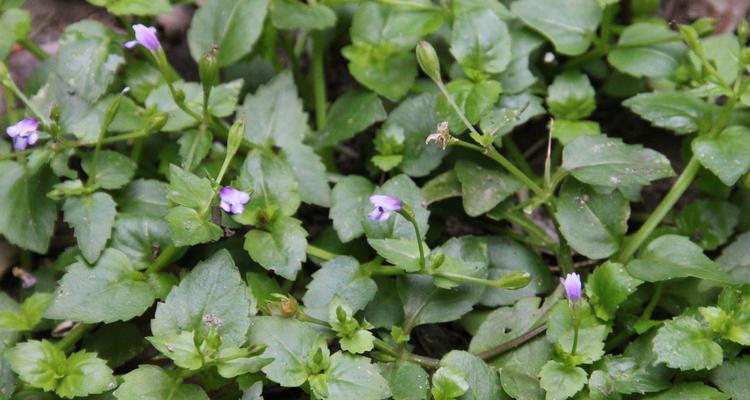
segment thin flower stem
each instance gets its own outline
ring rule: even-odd
[[[406,218],[410,222],[414,228],[417,242],[420,259],[419,264],[421,268],[424,268],[426,264],[425,261],[424,245],[420,231],[419,226],[410,207],[405,205],[400,214]]]
[[[645,321],[650,320],[653,312],[660,300],[663,292],[663,282],[656,282],[654,288],[654,292],[649,302],[643,312],[640,318],[641,321]]]
[[[484,360],[489,360],[494,358],[516,348],[517,348],[533,339],[547,330],[546,325],[540,325],[529,330],[520,336],[477,354],[477,356]]]
[[[25,37],[17,41],[21,46],[28,51],[36,58],[41,61],[45,61],[49,58],[49,54],[44,51],[41,47],[27,37]]]
[[[579,336],[579,327],[577,323],[574,327],[574,335],[571,353],[573,357],[576,353],[578,344]]]
[[[318,247],[311,244],[308,244],[306,251],[309,255],[322,259],[326,261],[330,260],[338,256],[337,255],[328,251]]]
[[[187,248],[178,247],[171,245],[163,249],[157,257],[147,268],[146,272],[152,274],[157,273],[161,271],[173,263],[181,257],[186,252]]]
[[[312,68],[312,76],[315,110],[316,126],[318,130],[322,130],[326,123],[327,103],[326,87],[324,67],[324,49],[322,37],[320,33],[316,32],[312,34],[313,41]]]
[[[435,369],[440,366],[440,361],[436,359],[411,353],[402,349],[395,349],[383,340],[376,338],[374,341],[374,347],[378,350],[394,358],[407,360],[418,364],[426,368]]]
[[[10,90],[16,97],[20,99],[29,110],[41,121],[46,125],[50,124],[49,118],[42,114],[30,101],[25,95],[17,86],[13,80],[9,77],[2,81],[3,86]]]
[[[80,324],[74,328],[65,336],[55,343],[55,346],[64,352],[70,351],[75,345],[85,334],[85,333],[94,328],[97,324]]]

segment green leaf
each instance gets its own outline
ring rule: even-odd
[[[596,135],[601,134],[601,129],[598,123],[593,121],[572,121],[561,119],[556,119],[551,127],[551,135],[558,140],[561,144],[566,145],[578,137],[584,135]]]
[[[689,316],[679,316],[664,323],[653,340],[653,351],[657,356],[657,362],[665,363],[668,367],[684,370],[698,370],[714,368],[722,363],[723,353],[721,346],[713,341],[711,331],[694,318]]]
[[[375,185],[365,178],[357,175],[349,175],[338,181],[332,191],[332,205],[329,211],[329,217],[333,222],[333,226],[337,233],[338,239],[345,243],[361,236],[364,232],[364,228],[363,223],[370,208],[369,197],[375,189]]]
[[[248,208],[260,208],[278,207],[278,211],[285,216],[292,216],[299,207],[301,200],[299,185],[290,166],[281,156],[274,154],[267,154],[257,149],[249,152],[240,171],[239,182],[240,187],[252,193]]]
[[[579,320],[578,343],[574,357],[578,364],[590,364],[604,356],[604,341],[609,331],[609,327],[598,320],[589,304],[582,299],[577,306],[577,311]],[[547,338],[561,350],[566,353],[571,354],[573,346],[575,333],[573,312],[567,301],[560,301],[552,308],[548,319]]]
[[[483,79],[492,74],[503,72],[510,61],[511,55],[511,38],[506,25],[498,14],[489,9],[476,9],[469,11],[456,13],[452,28],[450,51],[469,77],[473,79]]]
[[[404,100],[395,108],[391,111],[382,128],[385,132],[391,129],[399,128],[404,135],[403,148],[403,159],[398,167],[409,176],[420,177],[426,175],[439,166],[446,152],[436,145],[426,146],[424,141],[430,133],[435,130],[437,123],[435,108],[437,93],[424,93]]]
[[[208,154],[211,148],[213,139],[212,134],[208,131],[203,132],[196,130],[191,130],[182,135],[178,141],[179,145],[179,153],[182,160],[181,167],[188,171],[194,170]]]
[[[156,16],[162,14],[167,14],[172,10],[169,0],[163,0],[86,0],[90,3],[99,7],[105,7],[109,13],[120,16],[132,15],[143,16]]]
[[[220,376],[229,379],[242,375],[250,373],[255,373],[260,371],[262,367],[269,364],[272,360],[268,358],[264,358],[259,356],[251,356],[250,350],[243,348],[236,348],[224,348],[220,350],[217,356],[218,360],[217,370]]]
[[[338,298],[350,307],[353,312],[361,310],[373,299],[377,290],[375,282],[360,266],[356,259],[346,256],[340,256],[322,264],[321,268],[312,274],[312,280],[307,286],[307,290],[302,300],[305,306],[305,313],[316,318],[326,320],[328,315],[328,306],[334,298]]]
[[[294,0],[271,0],[270,5],[271,18],[275,27],[281,29],[291,29],[320,30],[329,28],[335,25],[337,20],[336,13],[331,9],[325,5],[312,3],[308,4]]]
[[[88,262],[92,263],[96,261],[109,240],[115,220],[116,210],[116,204],[108,193],[98,192],[91,195],[67,198],[63,206],[64,220],[73,227],[79,248]]]
[[[677,225],[679,233],[696,239],[699,245],[706,250],[713,250],[727,242],[734,232],[739,219],[740,211],[738,207],[726,201],[716,200],[704,200],[700,199],[693,202],[681,210],[677,217]]]
[[[421,269],[418,243],[416,239],[368,239],[368,243],[373,247],[380,256],[390,263],[409,272],[415,272]],[[429,254],[429,248],[423,242],[423,248],[425,251],[425,259]]]
[[[173,241],[176,246],[189,246],[218,240],[223,236],[224,232],[219,226],[209,221],[208,216],[199,214],[195,209],[182,206],[178,206],[170,209],[166,218]]]
[[[673,372],[663,364],[653,365],[656,357],[651,350],[651,341],[656,331],[651,333],[641,336],[626,347],[625,356],[616,356],[608,355],[603,358],[600,367],[612,380],[618,393],[627,394],[641,394],[647,392],[656,392],[666,389],[671,385],[670,380]],[[647,353],[647,357],[642,357],[633,350],[637,348],[643,352]]]
[[[124,61],[122,47],[119,40],[116,44],[111,30],[100,23],[92,20],[86,20],[68,26],[60,41],[61,46],[56,55],[50,59],[51,69],[48,80],[31,101],[43,115],[51,115],[52,109],[59,106],[60,123],[64,132],[70,132],[86,143],[94,143],[98,139],[106,108],[96,108],[97,103],[107,92],[110,86],[114,82],[117,71]]]
[[[392,101],[396,101],[405,96],[414,83],[417,73],[417,63],[414,55],[410,52],[393,52],[391,44],[376,45],[366,44],[355,44],[342,49],[343,56],[349,60],[349,71],[361,84]],[[362,5],[359,9],[366,7]]]
[[[155,365],[143,364],[136,369],[128,373],[123,376],[123,381],[117,389],[113,393],[118,400],[207,400],[210,398],[206,394],[199,386],[190,384],[181,384],[181,380],[174,379],[163,369]]]
[[[146,277],[135,269],[128,256],[118,250],[109,248],[105,250],[96,263],[91,267],[80,261],[73,264],[67,268],[67,272],[60,281],[54,297],[45,314],[48,319],[66,319],[88,323],[103,322],[107,323],[122,320],[128,320],[140,315],[152,305],[157,295],[156,290],[146,281]]]
[[[146,106],[169,114],[169,118],[162,130],[169,132],[180,132],[187,128],[195,126],[200,122],[183,110],[175,103],[168,86],[165,82],[150,92],[145,102]],[[208,108],[209,113],[217,117],[226,117],[232,114],[237,107],[238,98],[243,85],[242,79],[238,79],[213,87],[209,97]],[[203,114],[203,92],[200,83],[179,81],[174,83],[175,90],[182,91],[185,97],[184,103],[190,110],[199,115]]]
[[[587,50],[595,36],[595,32],[602,16],[601,9],[595,0],[585,0],[577,1],[573,7],[565,0],[522,0],[513,3],[511,9],[514,14],[522,19],[525,24],[542,34],[554,44],[555,48],[559,53],[572,56],[581,54]]]
[[[540,385],[539,374],[545,363],[552,358],[552,346],[545,338],[540,337],[504,354],[492,362],[492,366],[502,367],[501,382],[503,390],[514,399],[544,400],[545,394]]]
[[[334,102],[327,114],[325,126],[320,134],[319,146],[333,146],[343,141],[348,140],[377,122],[386,120],[387,114],[380,99],[375,93],[364,90],[354,90],[345,93]]]
[[[175,204],[195,209],[201,209],[206,208],[212,201],[215,195],[210,181],[206,178],[197,176],[173,164],[170,164],[169,175],[170,182],[168,196],[169,201]]]
[[[222,249],[206,260],[199,263],[169,294],[164,302],[158,303],[154,317],[151,321],[151,329],[154,336],[176,335],[184,331],[194,331],[199,341],[205,338],[211,328],[203,321],[207,316],[223,321],[217,328],[223,344],[229,346],[238,346],[244,342],[249,323],[249,315],[256,312],[250,309],[250,302],[248,298],[248,291],[229,252]]]
[[[531,283],[522,289],[510,290],[498,288],[486,288],[481,301],[482,305],[493,307],[504,305],[511,305],[523,298],[546,293],[550,291],[555,283],[546,265],[537,254],[530,250],[525,246],[505,237],[493,236],[486,238],[489,261],[488,279],[495,280],[500,278],[513,271],[521,270],[529,273],[532,278]]]
[[[156,258],[155,250],[162,250],[173,243],[172,242],[167,222],[163,219],[158,219],[144,216],[126,215],[121,214],[117,218],[112,236],[111,247],[121,251],[127,255],[136,266],[137,269],[144,269]]]
[[[587,296],[591,303],[597,316],[601,319],[607,321],[614,319],[617,310],[637,288],[643,282],[630,276],[621,264],[610,262],[606,262],[594,270],[586,282],[585,288]]]
[[[96,185],[104,189],[118,189],[126,185],[130,180],[135,172],[136,166],[134,161],[120,153],[108,150],[101,150],[96,162],[96,172],[93,178]],[[82,166],[85,172],[89,174],[94,166],[94,161],[93,154],[88,154],[82,158]]]
[[[18,312],[7,309],[0,312],[0,328],[26,331],[31,329],[41,322],[47,307],[52,298],[52,294],[42,292],[38,292],[33,294],[24,300]]]
[[[465,211],[470,216],[474,217],[479,216],[491,210],[501,202],[521,188],[521,182],[513,176],[509,174],[501,172],[496,168],[487,168],[473,162],[465,160],[458,160],[455,165],[456,175],[461,185],[462,191],[462,198]]]
[[[598,193],[589,186],[572,179],[568,179],[563,183],[559,194],[557,211],[555,216],[559,223],[561,232],[572,248],[582,255],[592,259],[602,259],[610,256],[618,250],[627,231],[627,221],[630,215],[630,206],[628,201],[618,190],[606,194]]]
[[[519,94],[530,87],[537,81],[537,77],[532,72],[529,68],[529,56],[544,43],[544,39],[533,31],[523,26],[510,28],[511,40],[512,44],[511,49],[511,61],[505,71],[499,76],[504,92],[510,94]]]
[[[32,340],[19,344],[5,353],[5,357],[19,377],[33,387],[42,389],[46,391],[54,391],[63,398],[71,398],[100,393],[115,387],[116,382],[111,370],[105,362],[92,353],[81,351],[72,354],[66,358],[65,353],[46,340],[42,341]]]
[[[611,65],[621,72],[637,77],[661,78],[670,76],[678,66],[686,51],[686,47],[680,40],[679,34],[663,23],[639,22],[626,27],[620,36],[616,47],[608,54],[607,59]]]
[[[178,334],[173,334],[161,336],[149,337],[146,338],[157,350],[170,359],[179,367],[191,370],[198,370],[203,364],[202,356],[195,343],[195,335],[193,331],[184,331]]]
[[[740,45],[736,36],[732,34],[716,34],[701,40],[701,45],[706,58],[714,67],[718,74],[727,84],[731,85],[737,77],[738,73],[738,67],[740,56]],[[690,59],[697,70],[702,70],[702,63],[698,57],[691,51]]]
[[[563,400],[572,397],[582,389],[587,381],[587,376],[586,371],[579,367],[568,366],[558,361],[550,360],[544,366],[539,374],[541,387],[547,391],[546,400]]]
[[[554,117],[573,121],[583,119],[589,116],[596,109],[595,97],[595,93],[587,76],[579,71],[573,70],[568,70],[556,76],[553,82],[548,88],[547,102],[550,112]]]
[[[607,188],[618,188],[622,190],[649,184],[651,181],[675,175],[668,159],[663,155],[653,150],[644,148],[640,145],[630,145],[623,143],[620,139],[610,138],[605,135],[588,136],[584,135],[579,137],[563,148],[563,158],[562,167],[571,172],[573,176],[582,182]]]
[[[425,370],[417,364],[407,361],[400,360],[393,363],[384,364],[380,364],[380,373],[388,382],[392,396],[394,400],[428,400],[430,385],[428,379],[429,377]]]
[[[291,72],[285,71],[276,76],[272,81],[261,87],[252,95],[248,94],[238,112],[239,116],[245,118],[245,138],[251,142],[262,145],[272,144],[283,148],[290,144],[300,143],[308,129],[307,124],[307,115],[303,109],[303,105],[297,94],[297,90]]]
[[[422,188],[422,194],[425,199],[425,202],[428,206],[438,201],[461,196],[461,192],[462,186],[458,179],[455,169],[453,169],[436,176],[426,183]]]
[[[315,153],[311,147],[301,143],[288,144],[282,151],[282,156],[291,169],[297,181],[300,196],[302,201],[324,207],[331,207],[331,191],[328,181],[326,168],[319,155]]]
[[[167,199],[168,189],[168,185],[164,182],[156,180],[144,179],[138,179],[133,181],[125,187],[117,198],[117,203],[120,210],[120,214],[132,214],[157,218],[164,217],[168,211],[168,203]]]
[[[742,175],[746,173],[750,167],[750,129],[743,126],[733,126],[724,130],[719,136],[713,137],[701,136],[695,139],[692,143],[693,152],[703,166],[715,174],[726,186],[733,186]]]
[[[462,371],[469,386],[468,390],[459,398],[463,400],[471,400],[494,399],[502,400],[507,398],[500,385],[500,381],[498,372],[476,356],[464,351],[458,351],[454,350],[445,355],[440,362],[441,366],[453,368]]]
[[[723,249],[721,255],[716,261],[723,270],[730,274],[732,280],[736,283],[745,284],[750,283],[750,232],[741,235],[732,243]]]
[[[677,384],[667,391],[657,394],[644,397],[643,400],[726,400],[730,399],[730,396],[700,382],[683,382]]]
[[[714,262],[704,255],[702,249],[687,238],[675,235],[663,235],[649,243],[636,260],[631,261],[627,267],[628,273],[634,277],[649,282],[653,282],[686,277],[693,277],[723,283],[732,283],[731,277]]]
[[[20,39],[24,39],[31,29],[31,18],[28,11],[18,8],[12,8],[5,11],[0,14],[0,59],[5,60],[8,56],[14,44]]]
[[[307,361],[314,349],[325,341],[324,336],[308,325],[298,320],[278,317],[253,317],[251,323],[248,339],[250,345],[264,344],[266,348],[262,356],[274,360],[261,369],[269,379],[286,387],[294,387],[301,386],[307,379],[310,373],[307,367]]]
[[[670,130],[678,134],[686,134],[698,131],[706,131],[713,123],[713,117],[716,107],[707,103],[689,92],[652,92],[639,94],[624,101],[623,105],[647,121],[651,122],[654,126]]]
[[[187,37],[191,55],[197,61],[216,44],[219,48],[218,61],[220,66],[225,66],[235,63],[250,53],[261,32],[266,15],[269,2],[268,0],[209,0],[197,11],[193,18]]]
[[[729,360],[725,362],[720,366],[712,370],[710,376],[710,380],[723,392],[728,394],[734,399],[747,399],[750,395],[750,382],[746,378],[750,372],[750,357],[745,356]]]
[[[11,243],[23,248],[39,253],[47,252],[57,216],[57,208],[55,202],[44,195],[50,191],[57,180],[49,168],[43,167],[37,171],[23,167],[12,161],[0,161],[0,168],[3,172],[0,176],[0,204],[6,205],[0,208],[0,233]]]
[[[93,333],[87,334],[83,339],[83,349],[96,354],[101,358],[106,360],[109,366],[116,369],[140,354],[145,348],[147,344],[141,333],[139,328],[132,322],[116,322],[111,324],[107,324],[97,328]]]
[[[266,227],[267,231],[254,229],[248,232],[245,237],[244,248],[253,260],[265,268],[289,280],[296,279],[297,274],[306,258],[307,240],[307,232],[302,226],[302,222],[294,218],[281,216],[273,221],[270,225]]]
[[[490,111],[497,101],[502,90],[500,83],[494,80],[486,80],[474,83],[465,79],[458,79],[452,81],[446,85],[446,89],[455,103],[462,111],[470,123],[475,124]],[[441,121],[448,121],[449,125],[450,131],[459,134],[467,130],[466,126],[450,104],[445,96],[441,96],[437,98],[436,108],[437,118]]]
[[[450,367],[441,367],[432,375],[432,385],[431,392],[434,400],[450,400],[455,399],[463,395],[469,388],[469,386],[465,379],[463,371]]]
[[[472,353],[476,354],[488,350],[501,344],[516,339],[526,333],[543,315],[543,310],[540,310],[541,303],[541,299],[537,297],[530,297],[519,300],[513,307],[501,307],[494,310],[488,314],[475,333],[471,340],[468,350]]]
[[[388,383],[379,373],[377,366],[371,364],[369,358],[351,355],[340,351],[330,356],[330,365],[324,374],[325,390],[325,395],[318,393],[318,397],[330,400],[347,400],[355,398],[366,400],[378,400],[387,398],[389,392]],[[313,391],[317,388],[313,385]]]

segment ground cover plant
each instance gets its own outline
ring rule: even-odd
[[[158,0],[88,0],[110,19],[80,21],[66,26],[52,55],[33,42],[31,18],[22,0],[0,0],[0,59],[24,49],[41,61],[24,82],[0,62],[5,107],[0,158],[0,399],[330,399],[334,400],[509,399],[750,399],[750,109],[748,24],[741,20],[732,32],[718,33],[710,17],[678,25],[657,17],[658,0],[369,0],[209,0],[197,2]],[[162,18],[176,9],[193,12],[186,34],[167,39]],[[181,40],[193,61],[173,50]]]

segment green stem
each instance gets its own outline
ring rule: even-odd
[[[17,41],[21,46],[32,54],[36,58],[41,61],[48,60],[49,56],[43,49],[34,42],[27,37],[25,37]]]
[[[25,95],[17,86],[13,80],[9,77],[2,81],[3,86],[10,90],[16,97],[20,99],[29,110],[45,125],[49,125],[50,122],[48,117],[44,116],[30,101]]]
[[[418,223],[415,218],[411,207],[404,203],[399,213],[401,215],[411,223],[415,231],[416,239],[417,241],[420,260],[419,264],[422,269],[426,266],[425,259],[424,246]]]
[[[171,245],[169,245],[161,251],[157,258],[148,266],[146,272],[152,274],[157,273],[161,271],[170,265],[181,257],[186,252],[187,248],[178,247]]]
[[[435,369],[440,366],[439,360],[432,358],[418,355],[402,350],[396,349],[381,339],[375,338],[374,341],[374,347],[378,350],[396,359],[404,359],[418,364],[426,368]]]
[[[506,135],[503,139],[503,144],[504,148],[506,148],[511,160],[517,165],[519,165],[519,169],[528,176],[533,177],[534,173],[532,169],[515,143],[510,135]]]
[[[641,315],[640,320],[643,321],[650,320],[653,312],[660,300],[663,292],[663,282],[655,282],[654,292],[649,302]]]
[[[406,271],[401,268],[395,266],[383,265],[374,265],[368,267],[368,272],[369,270],[370,275],[391,276],[397,276],[406,274]]]
[[[459,274],[448,272],[434,272],[430,274],[433,276],[442,278],[450,280],[454,282],[463,282],[476,284],[491,287],[500,288],[504,288],[499,284],[499,280],[495,281],[486,279],[478,278],[472,276]]]
[[[490,360],[506,352],[514,349],[526,343],[547,330],[546,325],[541,325],[531,329],[520,336],[477,354],[477,356],[484,360]]]
[[[579,336],[579,328],[578,324],[575,324],[574,329],[573,345],[572,346],[571,355],[573,356],[576,354]]]
[[[545,247],[556,247],[556,244],[546,231],[545,231],[523,213],[504,211],[499,214],[500,217],[521,228],[536,240],[540,242],[540,246]]]
[[[94,324],[80,324],[74,328],[65,336],[55,343],[55,346],[64,352],[71,350],[79,340],[83,337],[85,333],[92,329],[97,325]]]
[[[323,260],[327,261],[337,257],[337,255],[328,251],[318,247],[311,244],[308,244],[306,251],[308,255],[323,259]]]
[[[326,123],[327,101],[325,76],[324,73],[324,49],[321,33],[317,32],[312,34],[313,42],[312,67],[312,74],[314,98],[316,123],[317,130],[322,130]]]

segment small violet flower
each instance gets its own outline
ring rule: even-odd
[[[220,205],[221,209],[228,213],[238,215],[244,212],[245,205],[250,199],[250,195],[247,193],[225,185],[219,192],[220,198]]]
[[[135,40],[129,41],[125,43],[125,48],[132,48],[139,44],[151,51],[157,51],[160,47],[160,43],[156,35],[156,28],[152,27],[147,27],[141,24],[137,24],[132,27],[135,33]]]
[[[567,297],[570,303],[573,304],[577,303],[581,299],[582,286],[579,274],[575,273],[570,273],[564,279],[560,278],[561,282],[565,288]]]
[[[37,142],[39,138],[39,134],[38,130],[39,126],[39,122],[33,118],[26,118],[7,128],[6,132],[9,137],[13,138],[15,150],[21,151]]]
[[[375,221],[384,221],[388,219],[393,212],[398,212],[402,207],[402,203],[398,198],[386,195],[373,195],[368,199],[374,208],[372,212],[368,214],[368,219]]]

